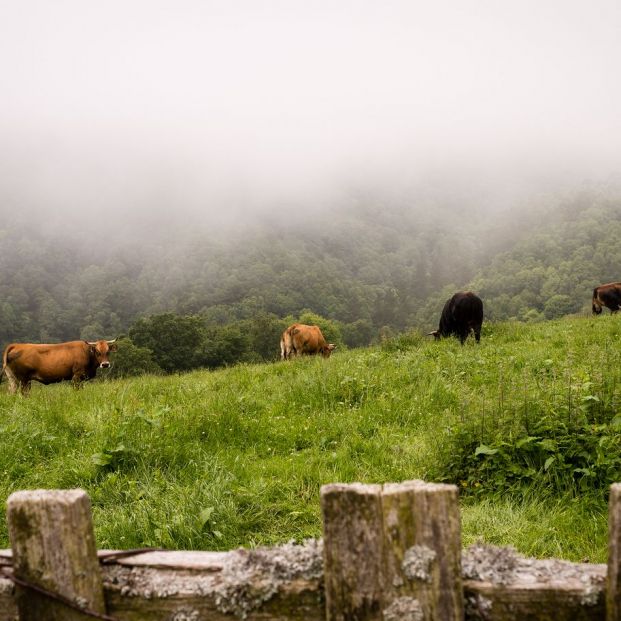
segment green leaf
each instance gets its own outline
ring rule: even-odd
[[[556,451],[558,447],[557,446],[556,442],[552,439],[548,438],[542,440],[538,443],[541,448],[548,451]]]
[[[539,439],[539,437],[535,436],[528,436],[526,437],[521,439],[517,442],[516,443],[516,448],[520,448],[527,444],[528,444],[533,441]]]
[[[208,507],[201,510],[199,516],[199,520],[200,528],[203,529],[210,520],[213,513],[215,509],[214,507]]]
[[[544,466],[544,471],[547,471],[548,469],[556,459],[556,457],[552,456],[545,461]]]
[[[591,476],[593,475],[593,471],[591,469],[587,468],[576,468],[572,471],[575,473],[580,473],[585,475],[586,476]]]
[[[105,453],[96,453],[91,456],[91,462],[96,465],[102,467],[109,466],[112,461],[113,457],[109,454],[104,452]]]
[[[600,400],[598,396],[594,395],[586,395],[582,397],[582,402],[584,403],[595,402],[599,402]]]
[[[474,455],[477,456],[481,454],[486,455],[493,455],[497,453],[498,453],[498,449],[494,449],[485,445],[481,444],[476,449]]]

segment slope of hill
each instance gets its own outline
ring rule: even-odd
[[[3,473],[0,498],[17,489],[45,487],[84,487],[93,499],[99,547],[120,548],[149,545],[177,548],[219,549],[320,535],[318,491],[322,483],[338,481],[380,482],[419,478],[453,481],[462,489],[465,543],[480,537],[492,543],[511,543],[524,553],[601,561],[605,558],[607,488],[610,482],[621,479],[621,377],[620,318],[607,316],[596,318],[569,318],[530,325],[511,323],[486,324],[480,346],[469,341],[463,348],[454,339],[432,342],[415,331],[387,341],[381,346],[338,353],[328,360],[314,358],[266,365],[240,365],[224,370],[163,377],[144,376],[127,380],[96,381],[75,392],[68,384],[35,388],[29,399],[7,395],[4,383],[0,392],[0,468]],[[2,526],[0,545],[7,545],[6,532]]]

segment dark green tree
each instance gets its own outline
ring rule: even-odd
[[[203,361],[201,354],[205,337],[205,330],[202,319],[197,316],[182,316],[171,313],[165,313],[138,320],[129,330],[129,336],[133,343],[139,347],[148,349],[153,352],[153,359],[157,365],[167,373],[186,371],[200,366]]]

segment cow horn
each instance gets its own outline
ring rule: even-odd
[[[436,336],[437,332],[438,331],[433,331],[429,333],[428,332],[426,336]]]
[[[108,345],[112,344],[116,342],[118,337],[112,340],[108,340],[106,341]]]
[[[97,344],[97,341],[86,341],[88,345],[93,345],[93,346]]]

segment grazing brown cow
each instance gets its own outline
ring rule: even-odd
[[[480,336],[483,319],[483,304],[480,298],[470,291],[455,293],[445,304],[441,316],[438,330],[428,333],[437,339],[441,337],[453,335],[459,337],[462,345],[473,330],[476,342],[480,342]]]
[[[22,394],[27,394],[33,380],[45,384],[49,384],[71,379],[77,389],[82,380],[95,378],[97,368],[106,368],[110,367],[109,353],[117,350],[115,339],[111,341],[100,340],[92,342],[86,341],[74,341],[56,344],[41,344],[17,343],[9,345],[4,351],[2,372],[7,376],[9,384],[9,392],[14,394],[19,386]]]
[[[297,323],[291,325],[283,332],[280,343],[281,349],[281,359],[286,360],[301,355],[308,354],[306,355],[320,354],[327,359],[335,348],[335,345],[327,343],[319,327],[315,325],[311,326]]]
[[[604,306],[610,309],[612,314],[616,312],[621,308],[621,283],[617,282],[600,285],[593,290],[592,307],[593,314],[601,314],[603,305]]]

